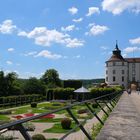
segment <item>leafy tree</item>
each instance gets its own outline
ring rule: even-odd
[[[2,71],[0,71],[0,95],[3,96],[4,96],[4,92],[6,89],[6,85],[5,81],[4,72]]]
[[[33,77],[29,78],[29,80],[25,83],[24,88],[24,93],[27,94],[40,94],[45,95],[46,93],[45,85],[39,80],[37,78]]]
[[[57,71],[54,69],[51,69],[47,70],[41,78],[41,79],[47,86],[47,87],[51,88],[60,87],[61,85],[61,80],[59,79],[59,75]]]
[[[12,73],[8,73],[5,77],[5,80],[6,88],[5,92],[7,96],[10,95],[16,95],[20,94],[20,89],[17,81],[18,75],[14,72],[10,72]]]

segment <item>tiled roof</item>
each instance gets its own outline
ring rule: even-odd
[[[139,62],[140,64],[140,58],[126,58],[124,59],[128,62]]]
[[[116,55],[114,53],[108,61],[127,61],[120,55]]]

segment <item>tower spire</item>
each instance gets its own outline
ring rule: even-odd
[[[118,45],[118,41],[116,39],[116,45],[115,49],[118,50],[119,50]]]

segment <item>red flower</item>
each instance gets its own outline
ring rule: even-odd
[[[56,116],[54,114],[51,114],[47,115],[40,118],[54,118]]]

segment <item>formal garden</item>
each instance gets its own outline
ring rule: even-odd
[[[51,69],[47,71],[40,79],[34,78],[33,77],[27,80],[22,80],[24,81],[18,79],[15,73],[10,73],[4,76],[4,72],[0,72],[0,80],[2,84],[0,84],[0,95],[1,93],[0,102],[0,125],[15,121],[20,120],[31,117],[65,107],[73,104],[77,102],[81,102],[83,100],[82,95],[74,92],[74,90],[82,86],[81,80],[72,80],[64,81],[60,80],[57,71]],[[51,138],[47,140],[57,139],[61,137],[73,128],[77,127],[75,123],[71,118],[71,117],[66,110],[63,110],[58,112],[52,113],[34,120],[24,123],[24,126],[28,132],[32,135],[33,140],[44,140],[47,138]],[[98,97],[115,92],[119,92],[122,90],[121,87],[108,87],[104,86],[96,87],[91,86],[89,89],[89,93],[84,94],[84,100],[87,100]],[[74,116],[78,118],[79,122],[83,122],[83,125],[89,122],[87,121],[93,119],[93,115],[84,104],[78,105],[72,107],[71,110]],[[10,140],[18,138],[22,140],[22,137],[16,129],[16,128],[12,127],[9,132],[4,133],[0,131],[1,135],[0,139]],[[102,109],[94,102],[90,102],[89,105],[94,111],[97,115]],[[99,131],[101,127],[100,123],[99,125],[94,126],[93,131],[94,129],[93,137],[95,137]],[[106,116],[100,115],[103,121],[106,119]],[[76,128],[74,132],[79,132],[80,128]],[[104,108],[105,104],[101,103],[100,105]]]

